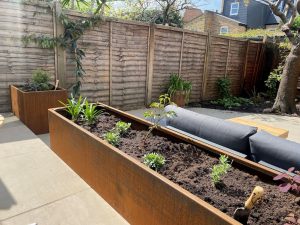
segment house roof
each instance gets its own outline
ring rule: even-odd
[[[184,13],[183,20],[184,23],[190,22],[192,20],[199,17],[200,16],[204,15],[203,14],[202,10],[197,8],[189,7],[190,8],[186,8]]]

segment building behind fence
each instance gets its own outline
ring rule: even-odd
[[[243,40],[174,28],[160,25],[151,25],[146,23],[126,21],[113,19],[107,19],[98,26],[86,32],[78,43],[85,52],[86,56],[83,61],[83,66],[86,72],[83,83],[81,94],[92,101],[100,101],[124,109],[132,109],[145,106],[158,97],[161,93],[166,92],[170,74],[177,73],[188,80],[192,81],[193,86],[190,101],[195,102],[214,99],[218,96],[216,82],[219,78],[226,77],[230,78],[232,92],[237,95],[244,89],[249,91],[253,88],[260,73],[264,59],[264,44],[259,42]],[[35,5],[29,4],[20,4],[18,0],[0,0],[1,15],[0,20],[0,69],[1,73],[0,80],[0,112],[10,111],[9,84],[22,84],[27,79],[31,77],[32,71],[38,68],[46,69],[53,75],[53,79],[59,79],[62,85],[67,88],[71,86],[75,79],[74,70],[75,66],[72,53],[59,48],[51,49],[41,49],[32,43],[25,47],[22,41],[22,37],[33,33],[51,36],[58,36],[63,30],[53,11],[48,5],[41,3]],[[67,15],[76,20],[86,16],[68,10]]]

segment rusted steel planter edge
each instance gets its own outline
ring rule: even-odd
[[[56,111],[62,110],[64,108],[57,108],[55,109],[49,109],[50,135],[51,147],[60,157],[64,154],[59,152],[62,147],[54,146],[52,140],[55,136],[51,123],[67,123],[68,129],[76,129],[83,134],[83,135],[99,142],[99,149],[102,146],[111,150],[115,154],[127,160],[128,164],[132,164],[141,171],[145,175],[150,175],[163,185],[166,185],[174,190],[184,197],[186,201],[192,204],[197,204],[198,207],[202,209],[202,214],[206,216],[213,216],[212,221],[215,221],[210,225],[225,224],[241,225],[232,218],[196,196],[180,187],[180,186],[176,184],[159,174],[153,171],[141,163],[125,153],[119,150],[105,141],[69,120]],[[160,131],[176,138],[196,145],[219,154],[227,154],[237,162],[255,169],[268,175],[275,175],[277,172],[234,155],[229,154],[218,149],[201,142],[193,140],[185,136],[165,128],[159,128]],[[137,123],[140,123],[147,126],[151,125],[151,123],[147,121],[103,104],[98,105],[114,113],[119,114],[124,117]],[[124,214],[121,208],[114,205],[114,201],[110,202],[110,197],[106,198],[102,196],[109,204],[113,203],[115,209],[131,223],[134,224],[141,224],[140,221],[136,223],[138,219],[135,219],[133,215],[129,216],[126,212]],[[86,181],[93,179],[91,178],[85,179],[85,177],[81,177],[93,188],[97,186],[93,181]],[[205,223],[201,224],[206,225],[209,220],[204,219]],[[64,161],[73,160],[71,159],[66,160],[62,158]],[[101,190],[97,192],[101,195]],[[160,224],[168,224],[166,222]],[[152,188],[150,187],[142,187],[145,188]],[[71,163],[65,162],[70,165]],[[72,168],[77,172],[76,169]],[[65,142],[69,140],[64,140]]]

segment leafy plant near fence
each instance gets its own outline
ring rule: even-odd
[[[189,81],[184,80],[179,74],[174,73],[172,74],[171,74],[169,83],[168,87],[168,93],[170,96],[171,98],[175,93],[177,91],[183,91],[185,94],[186,102],[188,102],[189,98],[192,88],[192,83]]]
[[[279,67],[273,70],[268,77],[268,78],[265,82],[266,87],[268,88],[267,93],[270,97],[275,98],[277,93],[277,89],[278,89],[281,78],[281,77],[283,70],[283,66],[279,66]]]
[[[59,46],[65,49],[68,48],[74,54],[75,68],[74,75],[75,73],[76,81],[72,86],[72,90],[74,97],[80,93],[80,89],[82,84],[81,81],[86,71],[83,69],[82,60],[85,56],[85,53],[83,49],[79,48],[77,42],[82,36],[86,30],[90,29],[95,26],[100,22],[103,21],[103,17],[100,15],[92,15],[91,17],[82,19],[75,21],[72,20],[66,15],[62,12],[58,17],[60,22],[64,25],[64,34],[57,37],[49,37],[49,36],[33,34],[25,35],[22,38],[23,43],[26,47],[30,43],[35,43],[41,48],[47,49],[48,48],[54,48],[55,46]]]
[[[212,101],[210,102],[213,104],[220,105],[227,109],[229,109],[235,107],[239,107],[243,105],[245,105],[252,104],[251,100],[244,98],[233,96],[230,91],[230,85],[231,83],[229,79],[227,78],[220,78],[217,82],[218,92],[220,97],[218,100]]]

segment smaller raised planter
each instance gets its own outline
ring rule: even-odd
[[[56,90],[40,91],[36,91],[26,92],[20,89],[21,86],[17,86],[11,85],[10,88],[11,96],[12,112],[27,126],[36,134],[41,134],[49,132],[48,119],[48,109],[61,106],[59,101],[66,102],[67,98],[67,91],[60,88]]]

